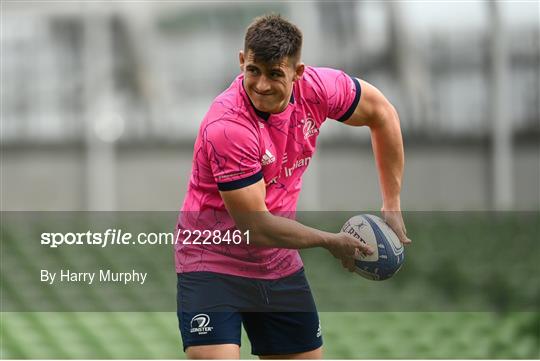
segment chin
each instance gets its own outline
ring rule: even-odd
[[[259,111],[271,113],[272,111],[275,107],[271,107],[266,104],[262,103],[258,102],[260,103],[254,103],[255,106]]]

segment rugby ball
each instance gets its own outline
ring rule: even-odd
[[[365,278],[378,281],[388,279],[398,272],[402,265],[404,260],[404,247],[397,236],[389,226],[380,218],[376,216],[367,214],[352,216],[343,226],[341,231],[347,233],[368,245],[373,251],[372,255],[360,254],[355,261],[356,267],[355,272]]]

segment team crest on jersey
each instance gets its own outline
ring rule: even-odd
[[[204,335],[213,330],[213,327],[209,327],[210,321],[210,317],[206,314],[198,314],[192,318],[191,323],[191,327],[190,332],[193,333],[197,333],[200,335]]]
[[[262,165],[264,166],[272,163],[275,162],[276,158],[275,157],[267,148],[264,155],[263,153],[263,155],[261,161]]]
[[[307,139],[312,136],[318,133],[319,132],[318,128],[317,128],[314,120],[310,118],[307,118],[304,123],[303,131],[304,135],[304,138]]]

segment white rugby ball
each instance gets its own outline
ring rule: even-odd
[[[347,233],[368,245],[373,251],[372,255],[361,254],[355,259],[356,267],[355,272],[365,278],[372,280],[384,280],[389,278],[399,271],[404,261],[404,248],[398,237],[388,225],[380,218],[376,216],[368,214],[353,216],[343,226],[341,231]]]

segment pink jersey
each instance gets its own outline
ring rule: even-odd
[[[313,156],[321,124],[328,118],[344,121],[350,117],[360,99],[360,85],[357,79],[350,77],[343,72],[327,68],[306,67],[303,77],[294,83],[292,97],[286,109],[278,114],[262,113],[254,108],[243,87],[243,75],[238,76],[227,90],[218,96],[213,102],[201,125],[195,144],[191,174],[187,192],[178,221],[177,230],[200,230],[204,235],[196,242],[208,244],[192,244],[194,235],[184,244],[184,240],[190,232],[183,232],[176,243],[176,269],[177,273],[207,271],[261,279],[275,279],[287,276],[302,268],[302,261],[297,250],[278,248],[266,248],[253,246],[253,239],[248,246],[244,239],[240,245],[226,242],[226,230],[234,230],[234,222],[227,213],[219,191],[235,190],[253,184],[263,178],[266,184],[266,206],[272,214],[294,218],[299,193],[301,189],[302,177]],[[213,234],[225,238],[222,242],[207,236],[216,229],[220,232]]]

